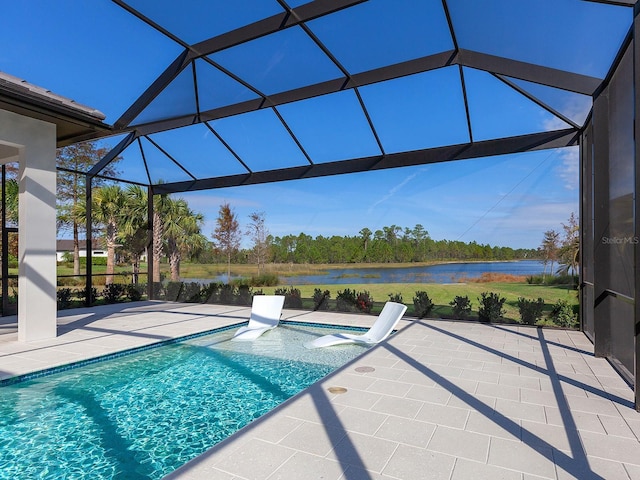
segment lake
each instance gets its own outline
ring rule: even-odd
[[[522,276],[538,275],[543,273],[543,262],[535,260],[521,260],[523,261],[494,262],[449,263],[425,266],[415,266],[384,268],[370,268],[362,267],[342,269],[328,269],[324,274],[287,276],[280,276],[280,285],[325,284],[340,284],[405,283],[454,283],[463,282],[467,279],[479,278],[484,272]],[[205,283],[226,281],[226,274],[212,279],[184,279],[184,281],[195,281]]]

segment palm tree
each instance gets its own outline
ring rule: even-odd
[[[204,236],[200,234],[200,229],[204,219],[203,215],[190,210],[186,201],[182,199],[173,200],[169,195],[156,195],[154,199],[152,254],[151,253],[154,269],[153,282],[160,282],[160,258],[166,252],[169,259],[172,281],[180,281],[180,261],[184,255],[194,255],[206,248],[208,242]],[[119,229],[119,238],[132,256],[134,275],[139,271],[140,255],[147,245],[148,227],[147,219],[148,213],[148,192],[139,186],[133,185],[126,190],[125,195],[127,202]]]
[[[113,283],[113,276],[115,265],[115,250],[117,243],[118,226],[124,217],[126,200],[123,190],[117,185],[109,185],[96,190],[93,196],[92,216],[100,223],[104,226],[107,253],[106,284]]]
[[[95,189],[92,196],[92,220],[102,228],[105,239],[107,253],[106,280],[106,284],[113,283],[113,277],[115,266],[115,250],[117,243],[118,226],[122,221],[125,216],[125,212],[126,198],[123,191],[118,185],[113,184]],[[83,203],[78,203],[74,209],[73,215],[82,222],[86,222],[86,205]],[[92,239],[87,239],[88,243]]]
[[[143,251],[147,250],[148,242],[148,226],[147,215],[148,205],[147,201],[148,195],[146,189],[136,185],[131,185],[124,192],[127,201],[121,224],[119,228],[118,237],[124,248],[129,254],[131,259],[132,267],[133,282],[138,284],[138,277],[140,269],[140,262]]]
[[[543,282],[545,279],[546,269],[546,265],[550,262],[551,266],[550,270],[550,274],[553,275],[553,269],[554,263],[557,258],[558,252],[558,248],[559,233],[553,230],[549,230],[544,233],[544,237],[541,245],[540,250],[543,256],[543,263],[544,267],[543,272]]]
[[[183,255],[193,255],[198,253],[204,249],[207,244],[207,240],[200,232],[204,219],[203,215],[192,211],[189,207],[186,201],[180,198],[174,200],[167,196],[164,200],[165,204],[163,214],[163,228],[166,239],[166,246],[169,262],[171,274],[171,281],[180,281],[180,263]]]

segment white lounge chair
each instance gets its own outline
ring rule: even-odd
[[[233,340],[249,341],[254,340],[267,331],[275,328],[278,326],[284,302],[284,296],[280,295],[254,295],[252,302],[252,306],[250,318],[247,326],[240,327],[234,335]]]
[[[391,333],[407,309],[406,305],[393,302],[387,302],[374,324],[366,333],[360,335],[343,333],[322,336],[312,341],[305,342],[304,347],[311,349],[341,344],[358,343],[371,345],[376,344],[386,339]]]

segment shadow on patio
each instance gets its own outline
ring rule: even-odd
[[[640,415],[633,410],[632,391],[605,360],[593,357],[587,338],[581,332],[434,320],[407,320],[404,327],[391,338],[287,402],[173,474],[170,478],[198,478],[202,475],[249,479],[269,478],[404,479],[532,478],[635,479],[640,473]]]

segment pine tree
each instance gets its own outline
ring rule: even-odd
[[[230,279],[230,270],[231,256],[239,249],[241,238],[240,228],[235,214],[228,203],[225,203],[220,206],[219,213],[216,223],[217,225],[212,235],[216,246],[227,258],[227,283]]]

